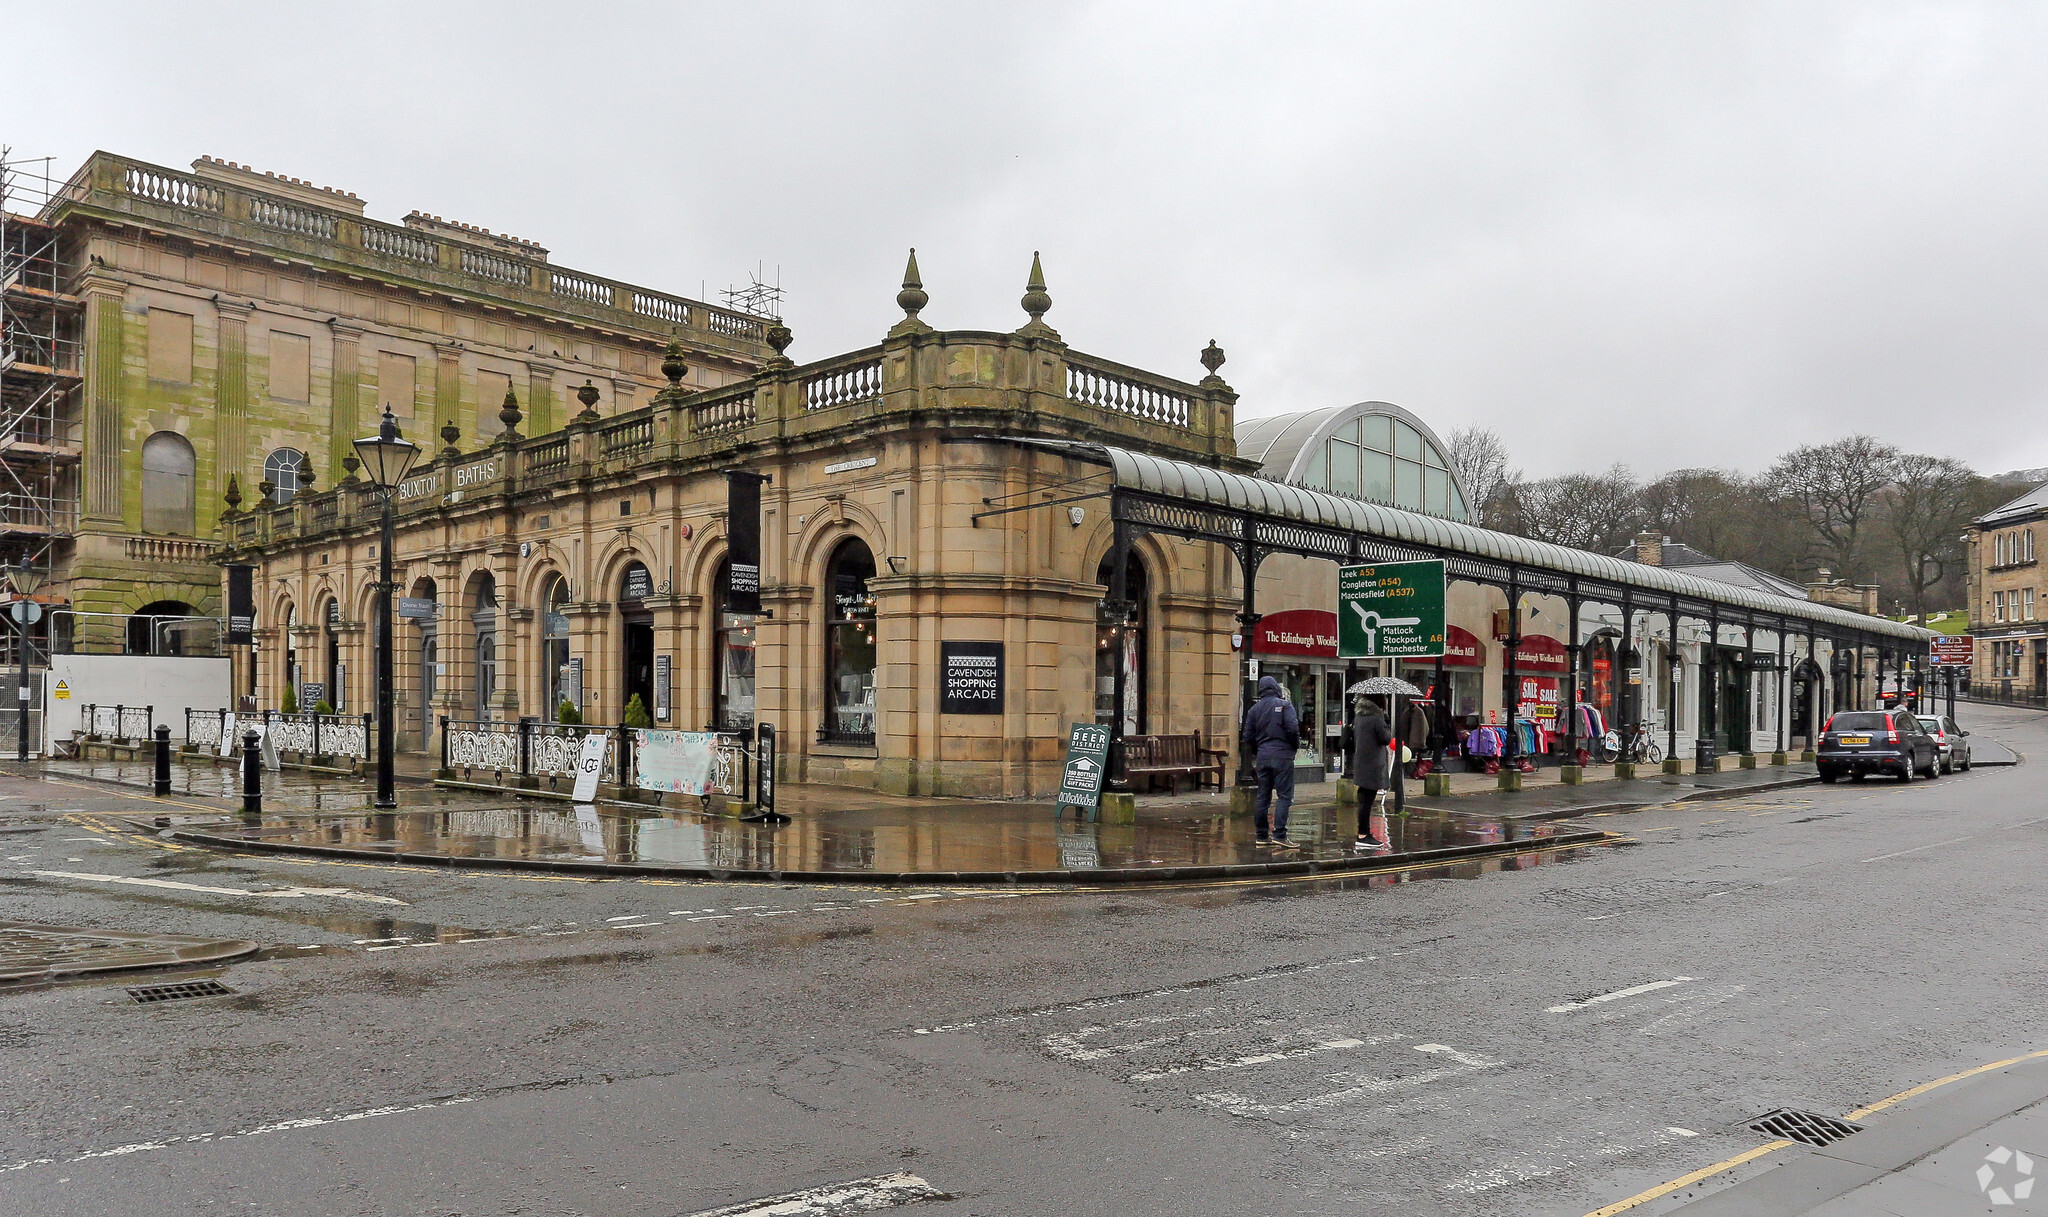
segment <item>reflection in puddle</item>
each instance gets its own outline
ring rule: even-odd
[[[803,813],[788,825],[763,825],[689,812],[539,805],[341,816],[269,815],[251,834],[272,842],[459,857],[597,862],[744,871],[1026,871],[1136,867],[1208,866],[1350,856],[1350,814],[1322,808],[1298,809],[1293,833],[1302,850],[1280,851],[1251,842],[1249,819],[1222,814],[1148,815],[1134,826],[1058,820],[1033,805],[954,802],[928,808],[897,806]],[[1574,827],[1420,811],[1375,822],[1396,856],[1434,849],[1526,840],[1536,847]],[[1532,865],[1547,855],[1532,853],[1472,864],[1510,870]]]

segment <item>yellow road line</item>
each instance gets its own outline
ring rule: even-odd
[[[1586,1217],[1610,1217],[1721,1172],[1793,1144],[1789,1141],[1778,1140],[1644,1191],[1627,1199],[1589,1213]],[[2041,1050],[1979,1066],[1918,1085],[1848,1113],[1845,1119],[1858,1120],[1886,1109],[1898,1103],[1960,1080],[2028,1060],[2048,1057],[2048,1050]]]
[[[1789,1141],[1781,1140],[1768,1143],[1716,1164],[1693,1172],[1647,1190],[1627,1199],[1589,1213],[1586,1217],[1609,1217],[1663,1196],[1716,1174],[1793,1144]]]

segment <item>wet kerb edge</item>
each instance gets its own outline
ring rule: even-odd
[[[454,868],[503,869],[632,877],[702,878],[721,882],[745,881],[872,885],[882,883],[949,886],[963,884],[1047,885],[1128,885],[1210,879],[1335,875],[1367,870],[1405,869],[1480,857],[1517,854],[1604,843],[1618,839],[1621,834],[1592,830],[1513,841],[1490,842],[1387,855],[1282,862],[1083,870],[906,872],[773,870],[762,871],[567,860],[462,857],[438,854],[376,851],[333,846],[254,840],[183,830],[170,830],[170,839],[222,849],[343,858]]]

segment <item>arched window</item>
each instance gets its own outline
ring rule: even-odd
[[[876,667],[875,602],[867,584],[876,570],[870,549],[858,539],[847,539],[834,550],[827,565],[826,594],[825,718],[820,731],[820,743],[873,744],[875,737],[875,681]]]
[[[713,653],[714,723],[720,730],[752,732],[755,713],[755,617],[731,612],[726,608],[726,591],[731,567],[728,561],[718,564],[712,591],[714,642]]]
[[[1449,471],[1447,459],[1437,445],[1408,422],[1386,413],[1369,413],[1342,424],[1310,459],[1300,480],[1304,485],[1458,519],[1466,518],[1466,506]]]
[[[307,459],[302,452],[291,448],[281,448],[272,452],[265,460],[264,477],[275,485],[275,502],[281,505],[289,502],[300,488],[302,481],[301,475]]]
[[[497,681],[496,634],[498,606],[494,578],[484,574],[475,584],[472,620],[474,633],[475,671],[475,714],[478,720],[488,721],[491,717],[491,705]]]
[[[1127,607],[1120,636],[1116,614],[1106,597],[1098,613],[1098,646],[1096,654],[1096,722],[1112,726],[1116,713],[1115,683],[1120,652],[1125,679],[1122,733],[1142,734],[1146,707],[1146,666],[1149,589],[1145,568],[1135,552],[1126,550],[1125,594]],[[1105,555],[1097,570],[1095,581],[1113,590],[1113,565],[1110,555]]]
[[[168,431],[159,431],[149,436],[142,446],[142,529],[150,533],[190,535],[195,532],[195,455],[193,447],[182,435]]]
[[[543,669],[543,686],[546,691],[545,720],[551,722],[558,721],[559,708],[565,700],[580,703],[580,691],[574,687],[571,670],[568,609],[570,602],[570,588],[566,579],[557,573],[549,578],[542,592],[542,635],[541,658]]]

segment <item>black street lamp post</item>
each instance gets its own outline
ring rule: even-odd
[[[376,809],[396,809],[394,762],[395,740],[394,707],[394,635],[393,592],[394,500],[399,486],[420,450],[418,445],[402,437],[391,411],[385,410],[378,434],[352,442],[371,480],[382,496],[379,553],[380,572],[376,601],[376,700],[378,720]]]
[[[16,709],[18,722],[17,760],[24,763],[29,759],[30,745],[29,719],[31,702],[30,639],[29,626],[36,620],[37,609],[17,607],[12,610],[20,646]],[[7,568],[8,580],[17,597],[17,605],[31,605],[35,602],[28,599],[42,582],[40,574],[33,568],[27,555],[23,554],[18,565]]]

